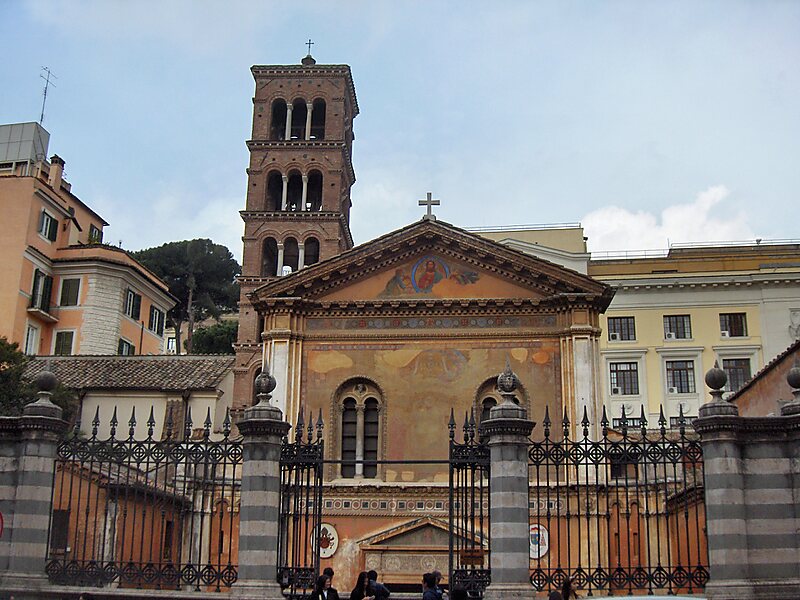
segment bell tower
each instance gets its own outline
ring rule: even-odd
[[[309,53],[298,65],[256,65],[251,68],[255,83],[252,137],[247,143],[250,156],[245,210],[239,212],[245,224],[238,338],[237,342],[233,410],[237,413],[253,403],[253,382],[261,368],[261,333],[263,326],[246,295],[268,281],[306,267],[350,249],[353,245],[349,224],[350,190],[356,179],[352,164],[353,120],[359,112],[352,76],[349,65],[319,65]]]

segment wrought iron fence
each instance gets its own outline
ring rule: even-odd
[[[449,585],[451,589],[457,585],[464,587],[470,598],[482,598],[484,590],[490,584],[491,560],[489,537],[490,521],[489,509],[490,489],[489,481],[490,471],[490,456],[488,446],[476,439],[476,426],[474,415],[466,415],[462,430],[462,442],[456,441],[456,423],[452,409],[449,424],[449,572]]]
[[[230,439],[231,424],[229,414],[225,418],[220,439],[213,440],[210,409],[201,428],[194,430],[190,408],[183,423],[176,427],[169,411],[161,439],[154,439],[156,424],[152,407],[146,423],[146,439],[135,439],[137,421],[134,408],[129,420],[127,437],[117,438],[119,424],[116,408],[110,423],[110,437],[98,439],[99,407],[92,422],[91,436],[87,439],[81,436],[78,425],[69,437],[60,443],[56,460],[46,572],[51,582],[58,584],[170,589],[218,590],[232,585],[237,580],[238,516],[242,454],[241,443]]]
[[[319,571],[319,543],[322,512],[322,489],[324,456],[323,423],[321,411],[315,425],[310,412],[307,429],[302,409],[294,429],[294,440],[283,439],[280,457],[280,506],[278,544],[278,571],[277,578],[285,596],[291,600],[310,597]]]
[[[531,533],[531,583],[537,591],[559,589],[567,578],[573,579],[575,587],[586,590],[590,596],[599,591],[629,593],[637,591],[693,594],[703,589],[709,577],[703,493],[703,460],[701,446],[695,436],[686,431],[687,420],[682,414],[677,418],[677,429],[668,429],[662,409],[655,429],[650,429],[643,410],[632,429],[623,408],[618,430],[611,429],[604,409],[601,422],[601,436],[596,440],[590,438],[590,422],[584,409],[579,435],[572,439],[569,418],[564,414],[560,435],[553,428],[548,411],[542,424],[544,440],[531,443],[529,450],[530,487],[529,498]]]

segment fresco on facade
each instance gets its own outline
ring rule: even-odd
[[[476,283],[480,277],[477,272],[456,267],[435,256],[425,255],[409,267],[397,268],[392,276],[386,284],[384,289],[378,296],[383,297],[394,297],[418,294],[430,294],[437,287],[464,286]]]

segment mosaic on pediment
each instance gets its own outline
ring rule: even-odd
[[[361,300],[425,298],[540,298],[543,294],[508,280],[499,275],[472,265],[462,263],[434,252],[419,255],[407,262],[377,272],[362,280],[334,291],[318,299],[327,301],[346,300]]]

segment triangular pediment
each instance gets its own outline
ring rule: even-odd
[[[450,535],[447,522],[431,517],[422,517],[391,528],[358,541],[360,546],[403,548],[408,547],[428,547],[435,548],[448,546]],[[465,532],[461,534],[455,534],[463,538],[472,537]],[[474,542],[480,543],[480,537],[476,531]]]
[[[614,294],[609,287],[583,274],[479,236],[440,221],[423,220],[356,247],[344,253],[270,282],[249,294],[254,304],[269,299],[294,298],[315,302],[434,300],[447,299],[528,299],[536,301],[561,296],[580,296],[598,304],[604,309]]]

